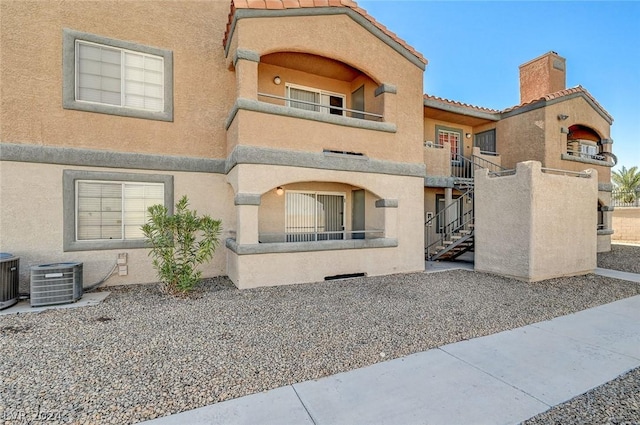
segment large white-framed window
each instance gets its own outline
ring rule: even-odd
[[[75,96],[77,101],[91,102],[159,112],[164,110],[164,58],[161,56],[142,53],[120,48],[112,47],[80,40],[76,40],[76,63]]]
[[[64,251],[71,251],[128,248],[142,248],[147,246],[141,227],[148,219],[148,207],[158,204],[164,205],[170,214],[173,213],[173,176],[168,175],[71,170],[63,170],[64,238]]]
[[[287,190],[285,194],[285,233],[287,242],[302,242],[345,239],[345,216],[346,194],[338,192],[296,191]]]
[[[173,121],[173,57],[171,51],[72,30],[63,29],[63,108],[140,118],[168,121]]]
[[[344,116],[345,98],[345,94],[336,93],[290,83],[286,83],[285,86],[288,107],[318,112],[328,114]]]
[[[164,183],[106,181],[76,180],[76,241],[97,240],[126,240],[145,239],[141,227],[147,222],[149,215],[147,210],[150,206],[158,204],[164,205]]]

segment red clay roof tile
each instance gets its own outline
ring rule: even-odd
[[[602,110],[604,114],[612,120],[613,118],[597,101],[585,88],[580,85],[578,86],[562,90],[552,93],[547,94],[539,98],[525,102],[515,106],[506,109],[500,112],[504,113],[509,112],[540,101],[545,100],[547,101],[564,97],[573,94],[578,93],[582,93],[595,104],[598,108]]]
[[[478,106],[469,104],[440,97],[426,94],[424,94],[424,99],[433,100],[445,103],[452,105],[466,108],[489,113],[497,113],[501,112],[501,111],[483,107]]]
[[[312,7],[345,7],[350,9],[359,14],[384,33],[407,50],[421,62],[427,65],[427,61],[422,54],[417,51],[394,33],[378,22],[363,9],[359,7],[355,1],[351,0],[231,0],[230,12],[227,27],[223,41],[223,46],[226,46],[229,37],[234,14],[237,9],[288,9]]]

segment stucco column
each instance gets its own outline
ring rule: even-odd
[[[398,219],[398,199],[380,199],[375,202],[376,208],[384,208],[384,238],[396,239],[398,235],[397,231],[398,225],[397,221]]]
[[[259,54],[252,51],[240,49],[236,51],[234,58],[234,62],[236,77],[236,98],[242,98],[256,100],[258,91],[258,65],[260,58]]]
[[[382,84],[377,88],[375,92],[375,96],[382,96],[383,110],[383,120],[386,122],[396,122],[397,117],[396,116],[397,107],[396,96],[397,90],[394,85],[386,84]]]
[[[234,201],[236,210],[236,241],[237,245],[255,244],[259,243],[259,218],[260,194],[237,194]]]

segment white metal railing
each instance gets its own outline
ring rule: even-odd
[[[435,143],[431,141],[425,141],[424,143],[424,147],[430,148],[443,149],[444,147],[444,145]]]
[[[496,152],[488,151],[484,151],[480,150],[480,154],[488,156],[500,156],[500,154]]]
[[[548,168],[542,167],[541,169],[543,173],[557,174],[567,176],[571,176],[585,178],[590,178],[591,176],[592,175],[586,172],[580,172],[558,169]]]
[[[592,159],[602,161],[606,161],[606,157],[604,155],[600,154],[590,154],[579,151],[573,150],[567,150],[567,154],[573,156],[575,156],[587,159]]]
[[[265,93],[258,93],[258,96],[263,97],[280,100],[284,101],[286,106],[287,102],[294,102],[298,104],[304,104],[316,107],[318,108],[317,112],[324,110],[337,110],[343,112],[351,113],[353,118],[359,119],[353,116],[354,114],[361,115],[373,118],[382,121],[383,115],[373,113],[364,111],[329,105],[322,104],[317,102],[313,102],[286,97],[269,94]]]
[[[297,242],[313,242],[337,240],[379,239],[384,237],[384,230],[378,229],[368,229],[370,230],[315,231],[285,232],[259,233],[259,243],[274,243]]]
[[[633,191],[629,191],[617,189],[613,189],[611,196],[611,205],[614,207],[640,207],[640,189]]]

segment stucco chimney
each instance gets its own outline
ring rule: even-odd
[[[547,94],[566,89],[566,83],[565,58],[560,56],[555,52],[551,51],[519,66],[520,74],[520,100],[522,104],[542,97]]]

